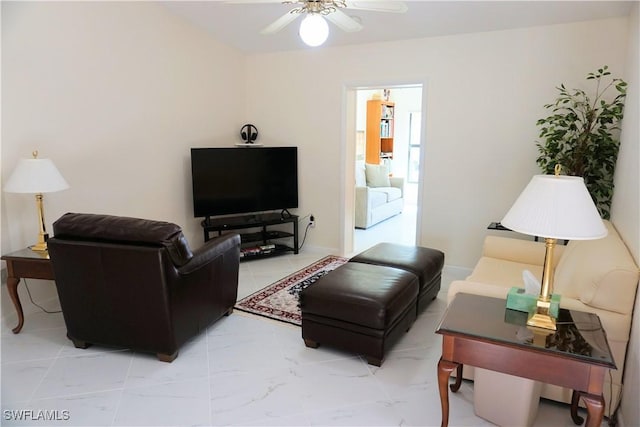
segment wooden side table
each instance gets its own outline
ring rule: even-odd
[[[574,423],[581,424],[583,420],[577,415],[579,398],[584,400],[588,412],[586,427],[600,426],[604,413],[603,383],[606,371],[616,368],[607,340],[605,332],[597,315],[573,310],[560,309],[557,331],[539,330],[534,331],[526,328],[527,313],[506,309],[506,300],[482,296],[461,293],[456,296],[447,309],[436,333],[443,335],[442,355],[438,364],[438,381],[442,412],[442,426],[447,426],[449,417],[448,380],[452,372],[456,370],[456,382],[449,387],[455,393],[461,385],[463,364],[482,368],[565,387],[573,390],[571,416]],[[528,332],[526,339],[521,338]]]
[[[8,291],[16,310],[18,317],[18,325],[11,330],[16,334],[20,332],[24,323],[24,316],[22,307],[17,290],[21,278],[27,278],[51,280],[55,279],[51,261],[47,252],[37,252],[27,248],[2,256],[1,259],[6,261],[8,270],[7,287]]]

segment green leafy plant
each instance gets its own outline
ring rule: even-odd
[[[543,140],[536,142],[540,156],[535,160],[543,172],[552,175],[556,164],[561,164],[564,174],[582,177],[603,219],[609,219],[614,186],[613,178],[620,144],[619,135],[619,124],[622,119],[626,94],[627,83],[621,79],[609,77],[611,73],[606,65],[593,73],[589,73],[586,79],[594,81],[596,85],[593,99],[582,89],[568,89],[562,84],[558,87],[559,95],[555,102],[544,106],[552,111],[551,115],[536,122],[541,127],[539,137]],[[613,99],[606,100],[605,95],[612,87],[618,92]]]

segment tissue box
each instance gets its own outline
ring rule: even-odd
[[[538,295],[526,294],[524,288],[513,287],[508,291],[506,307],[508,309],[526,312],[528,313],[535,309]],[[550,313],[551,317],[558,318],[560,299],[560,294],[552,294],[551,298]]]

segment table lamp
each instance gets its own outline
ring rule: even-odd
[[[68,184],[50,159],[46,159],[38,158],[38,152],[34,150],[32,159],[21,159],[17,166],[7,181],[4,187],[4,191],[12,193],[34,193],[38,212],[39,228],[38,239],[36,244],[30,247],[33,251],[44,252],[48,251],[46,242],[48,235],[45,230],[44,214],[43,209],[43,193],[55,192],[69,188]]]
[[[550,314],[550,304],[553,291],[553,253],[557,239],[572,240],[587,240],[603,238],[607,235],[607,230],[585,185],[582,177],[568,176],[560,176],[560,166],[556,166],[555,175],[535,175],[502,220],[501,224],[514,231],[545,238],[545,253],[540,293],[536,302],[536,308],[527,321],[527,325],[545,329],[556,330],[556,321]]]

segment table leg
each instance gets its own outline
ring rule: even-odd
[[[580,396],[580,392],[573,390],[572,394],[571,409],[571,417],[575,425],[581,425],[584,421],[583,417],[579,416],[578,413],[578,407]]]
[[[450,387],[451,391],[455,393],[456,392],[458,391],[460,387],[462,382],[463,372],[463,365],[459,363],[456,369],[456,378],[454,384],[451,384]]]
[[[587,409],[587,417],[585,427],[597,427],[601,425],[604,414],[604,410],[605,404],[604,399],[602,395],[597,396],[592,394],[580,393],[580,395],[584,401],[586,405]]]
[[[459,364],[439,358],[438,367],[438,382],[441,404],[442,418],[441,427],[448,427],[449,411],[448,386],[449,378],[454,369],[458,369]],[[456,382],[459,381],[457,377]]]
[[[24,322],[24,318],[23,311],[20,300],[18,295],[17,288],[20,278],[12,277],[7,277],[7,289],[14,305],[18,316],[18,325],[12,329],[13,333],[16,334],[20,332],[23,326]]]

